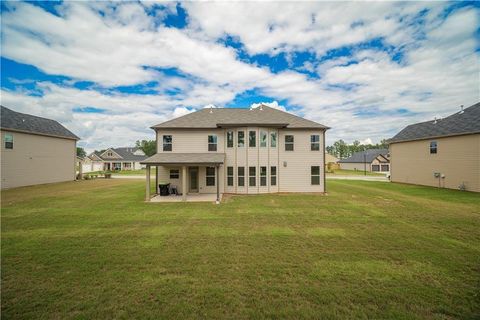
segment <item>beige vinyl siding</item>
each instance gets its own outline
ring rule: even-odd
[[[75,180],[76,140],[44,136],[32,134],[13,132],[1,130],[1,189],[40,184],[50,183]],[[13,149],[5,149],[4,142],[4,135],[7,132],[13,135],[14,143]]]
[[[175,186],[178,188],[178,192],[181,192],[182,188],[182,167],[172,166],[159,166],[158,169],[158,180],[159,184],[162,183],[169,183],[172,185],[170,186]],[[179,178],[177,179],[170,179],[170,170],[173,169],[179,170]],[[188,184],[188,179],[187,182]]]
[[[208,146],[207,139],[209,134],[216,134],[218,138],[217,153],[225,153],[225,163],[220,168],[220,192],[246,194],[270,193],[275,192],[324,192],[324,176],[323,130],[292,130],[257,127],[240,127],[230,129],[208,129],[200,130],[180,129],[158,130],[157,135],[157,144],[159,153],[163,152],[163,135],[172,135],[172,153],[208,152]],[[199,166],[199,193],[216,193],[216,186],[206,186],[206,166]],[[295,136],[295,150],[291,152],[284,152],[284,137],[285,131]],[[320,185],[311,186],[311,166],[320,166],[321,174]],[[320,151],[310,151],[310,137],[313,133],[320,136]],[[256,186],[249,186],[249,167],[256,167]],[[267,186],[260,186],[260,167],[267,167]],[[233,167],[234,175],[234,186],[227,186],[227,170],[228,166]],[[244,186],[238,187],[238,167],[245,167]],[[159,168],[159,181],[174,183],[169,179],[169,173]],[[234,132],[234,148],[227,148],[227,134],[230,130]],[[238,131],[245,131],[245,147],[238,147]],[[249,131],[256,131],[256,147],[249,147]],[[271,186],[271,180],[270,169],[273,165],[277,170],[276,178],[277,182],[276,186]],[[260,147],[260,134],[264,130],[267,134],[267,147]],[[272,149],[270,138],[270,132],[277,132],[277,146]],[[181,178],[175,183],[181,191]],[[287,167],[283,167],[283,161],[287,161]]]
[[[175,130],[169,129],[171,130],[157,130],[157,153],[163,153],[163,135],[172,135],[172,151],[166,151],[164,152],[177,153],[208,153],[208,135],[217,135],[217,152],[224,153],[224,129],[193,130],[189,129],[179,129]]]
[[[469,135],[423,140],[406,142],[394,143],[390,145],[391,177],[391,181],[398,182],[458,189],[460,184],[464,183],[468,191],[473,191],[480,192],[480,134]],[[430,154],[430,141],[437,141],[437,154]],[[445,179],[439,179],[434,177],[435,172],[445,175]]]
[[[323,131],[319,130],[296,130],[280,129],[278,142],[279,150],[279,166],[278,168],[279,192],[324,192],[324,180],[323,178],[325,165],[324,160]],[[320,185],[311,185],[311,166],[320,166]],[[310,136],[314,134],[320,135],[320,151],[310,151]],[[285,135],[294,135],[294,151],[285,151]]]

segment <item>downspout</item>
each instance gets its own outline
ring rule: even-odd
[[[326,193],[327,192],[326,183],[325,163],[325,150],[326,150],[325,146],[325,142],[326,128],[323,132],[323,175],[324,189],[324,193]]]

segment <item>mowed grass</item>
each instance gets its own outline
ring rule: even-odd
[[[327,175],[358,175],[377,176],[385,176],[385,173],[373,172],[366,171],[366,172],[362,170],[350,170],[340,169],[336,169],[331,172],[328,172]]]
[[[359,181],[328,181],[328,195],[270,195],[229,197],[220,205],[205,203],[169,204],[143,203],[144,185],[140,180],[93,180],[23,188],[2,192],[2,242],[1,246],[2,319],[34,318],[55,319],[149,318],[204,319],[288,318],[355,319],[380,318],[399,319],[478,319],[480,313],[480,194],[413,186]]]

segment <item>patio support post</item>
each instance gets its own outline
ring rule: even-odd
[[[186,166],[182,166],[182,201],[186,202],[187,198],[187,168]]]
[[[159,188],[158,185],[158,166],[155,166],[155,192],[157,194],[159,194],[158,189]]]
[[[220,203],[219,192],[219,180],[220,182],[219,175],[219,165],[216,165],[216,181],[217,179],[216,184],[216,191],[217,193],[216,204],[219,204]]]
[[[146,192],[145,199],[146,201],[150,201],[150,166],[151,165],[147,164],[146,169]]]

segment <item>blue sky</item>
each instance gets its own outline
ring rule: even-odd
[[[479,101],[479,5],[475,2],[393,2],[359,3],[341,2],[263,3],[249,2],[243,3],[103,2],[2,2],[2,41],[1,76],[2,104],[15,110],[57,119],[82,138],[79,144],[89,150],[114,146],[132,145],[137,139],[153,139],[152,125],[211,105],[222,107],[249,107],[264,103],[332,127],[327,136],[327,144],[337,140],[375,142],[392,136],[405,125],[451,114],[462,105],[468,106]]]

